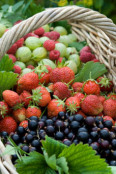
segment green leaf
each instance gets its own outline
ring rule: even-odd
[[[90,79],[90,72],[91,74],[91,78],[94,79],[95,79],[107,72],[107,70],[104,64],[102,64],[98,62],[95,63],[91,61],[90,61],[86,63],[85,63],[81,70],[79,72],[75,77],[75,82],[82,82],[87,80]]]
[[[46,174],[56,174],[56,172],[52,169],[50,168],[49,167],[45,173]]]
[[[103,5],[104,4],[104,0],[94,0],[94,5],[96,9],[100,9]]]
[[[112,174],[116,174],[116,166],[110,166],[112,171]]]
[[[4,5],[0,8],[4,11],[2,12],[6,12],[9,8],[9,5],[7,4]]]
[[[17,172],[20,174],[45,174],[47,172],[48,168],[47,164],[46,163],[45,159],[43,155],[39,153],[34,151],[35,152],[32,152],[28,155],[30,156],[26,156],[22,157],[22,158],[21,162],[20,160],[17,160],[18,163],[16,164]]]
[[[51,169],[56,170],[56,155],[55,154],[49,157],[48,158],[48,153],[47,155],[46,151],[44,151],[44,155],[46,162]]]
[[[16,154],[15,148],[13,146],[9,145],[7,145],[5,149],[4,153],[2,153],[2,155],[6,155],[7,154],[12,155]]]
[[[17,74],[12,72],[0,71],[0,98],[2,96],[2,92],[7,89],[10,89],[16,84],[18,75]]]
[[[56,168],[59,169],[59,166],[60,168],[65,174],[69,174],[69,171],[68,173],[69,169],[68,164],[65,157],[61,157],[57,159],[56,163],[58,167]]]
[[[69,44],[69,47],[75,47],[77,51],[80,51],[83,47],[87,45],[86,41],[81,41],[83,42],[73,42]]]
[[[1,59],[0,64],[0,71],[7,71],[7,72],[11,71],[14,65],[11,58],[10,60],[9,57],[7,54]]]
[[[43,147],[48,154],[49,157],[55,154],[56,156],[56,157],[61,153],[63,149],[67,148],[67,146],[62,143],[60,143],[60,142],[53,139],[47,136],[46,135],[45,142],[43,139],[42,143]]]
[[[29,0],[27,4],[25,4],[24,8],[22,10],[23,14],[27,13],[26,12],[33,0]]]
[[[14,12],[18,10],[24,3],[24,1],[19,1],[21,2],[15,3],[12,7],[12,9]]]
[[[69,173],[72,174],[77,174],[75,173],[82,174],[99,174],[97,173],[104,174],[112,174],[111,170],[108,166],[105,161],[105,159],[101,159],[99,156],[95,155],[96,152],[90,147],[86,144],[84,145],[81,143],[76,146],[73,144],[69,147],[64,149],[60,155],[58,156],[61,157],[65,157],[68,164],[69,169]]]

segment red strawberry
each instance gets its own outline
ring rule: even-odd
[[[46,88],[41,86],[39,86],[33,90],[32,91],[32,97],[33,103],[34,103],[39,106],[43,107],[47,106],[50,101],[51,101],[51,97],[50,94]]]
[[[21,109],[17,109],[13,111],[13,118],[14,118],[16,122],[20,122],[25,120],[26,116],[26,109],[24,108],[19,108]]]
[[[5,90],[2,95],[3,95],[3,98],[7,104],[11,107],[17,106],[16,105],[21,103],[21,101],[20,97],[16,92],[9,90]]]
[[[35,72],[38,74],[39,78],[39,83],[47,85],[50,81],[50,73],[52,70],[52,68],[48,65],[38,65],[40,66],[36,67]]]
[[[20,122],[19,126],[26,128],[28,127],[28,122],[29,121],[25,120],[21,122]]]
[[[16,61],[16,57],[14,55],[10,54],[8,54],[9,58],[12,59],[13,63],[17,62]]]
[[[48,51],[54,50],[55,48],[55,42],[52,40],[46,40],[43,45],[44,48]]]
[[[74,80],[75,75],[73,71],[71,71],[73,70],[68,67],[63,67],[61,68],[57,68],[53,69],[51,73],[50,74],[50,81],[53,83],[59,82],[63,82],[72,84]]]
[[[58,99],[52,99],[49,103],[47,107],[48,112],[48,116],[49,118],[53,117],[57,117],[59,112],[63,112],[61,111],[65,112],[65,104],[62,100]]]
[[[26,108],[29,104],[31,100],[31,96],[32,96],[29,92],[24,90],[20,95],[21,102],[24,103],[24,104]]]
[[[35,116],[39,118],[40,118],[41,114],[41,111],[39,107],[33,106],[29,106],[26,111],[26,118],[30,118],[31,116]]]
[[[108,120],[112,121],[113,125],[115,124],[114,119],[113,121],[112,117],[108,116],[104,116],[103,119],[104,121],[108,121]]]
[[[76,112],[77,112],[80,107],[80,100],[78,98],[74,97],[69,97],[66,101],[65,103],[67,110],[71,112],[71,114],[72,114]]]
[[[14,71],[14,73],[21,74],[22,69],[21,71],[21,69],[22,68],[17,65],[14,65],[13,69]]]
[[[102,104],[103,104],[106,99],[104,96],[98,96],[98,97]]]
[[[29,37],[37,37],[38,39],[38,35],[35,34],[31,32],[32,33],[29,33],[24,36],[24,40],[25,40]]]
[[[57,63],[62,63],[63,59],[63,57],[59,57],[56,61],[57,66],[59,64]]]
[[[96,79],[98,80],[97,81],[100,87],[100,90],[104,92],[104,91],[109,92],[111,92],[113,90],[113,86],[114,86],[112,81],[110,80],[106,77],[100,77]]]
[[[74,96],[75,97],[77,97],[80,101],[81,102],[85,97],[86,96],[82,93],[78,92],[79,93],[75,93]]]
[[[51,83],[51,85],[50,83],[48,87],[51,92],[53,92],[54,89],[53,88],[54,84]]]
[[[7,52],[8,54],[12,54],[15,55],[17,48],[17,44],[15,42]]]
[[[95,58],[96,59],[94,59],[90,61],[97,62],[101,62],[99,60]]]
[[[24,43],[24,38],[19,39],[16,43],[17,47],[17,48],[22,47]]]
[[[80,55],[80,60],[84,63],[85,63],[92,60],[96,58],[95,55],[90,52],[82,52]]]
[[[114,93],[110,93],[109,95],[108,93],[108,98],[115,99],[116,99],[116,94]]]
[[[52,60],[58,60],[60,56],[60,52],[57,50],[53,50],[51,51],[50,51],[49,55],[49,59]],[[61,61],[61,58],[60,59]]]
[[[83,83],[79,82],[76,82],[72,84],[72,89],[73,87],[74,92],[81,92],[82,91]]]
[[[28,65],[27,68],[31,69],[35,69],[36,68],[32,65]]]
[[[100,93],[100,88],[96,81],[93,80],[89,80],[84,83],[83,90],[87,95],[92,94],[99,95]]]
[[[55,31],[51,31],[49,35],[49,38],[52,40],[57,41],[55,40],[59,39],[60,35],[61,34]]]
[[[59,99],[63,99],[62,100],[67,98],[71,96],[71,89],[70,91],[68,87],[65,83],[61,82],[56,82],[55,84],[54,82],[53,89],[54,93],[52,94],[56,95]]]
[[[42,36],[44,34],[45,30],[41,27],[37,29],[34,31],[34,35],[35,34],[39,36]]]
[[[98,97],[99,96],[93,95],[90,95],[86,96],[86,98],[82,101],[81,106],[82,111],[86,114],[89,115],[91,115],[92,116],[97,115],[103,111],[103,106],[101,102]]]
[[[6,117],[0,121],[0,132],[6,131],[9,135],[11,132],[15,132],[17,128],[17,123],[16,122],[12,117],[8,116],[9,117]]]
[[[103,105],[103,109],[104,115],[107,115],[115,119],[116,119],[116,100],[112,99],[108,99],[104,101]]]
[[[88,46],[86,46],[82,48],[80,52],[80,54],[84,52],[91,52],[91,48]]]
[[[25,90],[30,91],[38,86],[39,82],[39,80],[38,76],[35,72],[32,72],[28,73],[19,78],[18,83],[18,84],[20,88],[21,89]]]
[[[0,101],[0,121],[3,117],[4,119],[4,115],[5,117],[9,112],[9,108],[8,104],[4,101]]]

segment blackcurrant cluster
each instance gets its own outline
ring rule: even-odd
[[[60,141],[66,145],[69,146],[74,143],[76,146],[79,142],[83,142],[84,144],[88,144],[96,151],[96,155],[98,155],[102,158],[105,158],[107,163],[112,166],[116,166],[116,127],[113,126],[112,121],[108,120],[109,121],[104,121],[102,117],[100,116],[95,117],[89,116],[86,118],[79,114],[78,114],[70,116],[67,114],[69,113],[59,112],[58,117],[49,118],[45,115],[41,118],[39,119],[35,116],[30,117],[29,121],[28,122],[28,127],[29,128],[25,129],[24,128],[19,126],[16,130],[18,131],[11,135],[11,137],[14,141],[15,143],[21,147],[23,151],[27,152],[37,151],[41,153],[42,153],[41,148],[41,140],[45,140],[45,135],[47,135],[54,138],[55,139]],[[5,138],[7,136],[5,132],[2,132],[2,136]],[[14,154],[13,159],[17,158]]]

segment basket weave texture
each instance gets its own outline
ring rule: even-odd
[[[18,24],[14,26],[8,31],[6,32],[0,40],[0,60],[3,56],[16,41],[28,33],[46,24],[48,24],[57,21],[63,20],[67,20],[68,22],[72,27],[72,33],[74,33],[79,41],[83,41],[86,40],[88,44],[89,45],[96,56],[100,61],[100,62],[105,64],[105,65],[108,69],[108,77],[113,80],[113,82],[116,88],[116,26],[112,21],[112,20],[101,14],[100,13],[87,8],[75,6],[66,6],[68,7],[52,8],[48,9],[29,18]],[[8,159],[4,157],[0,159],[0,168],[3,174],[17,174],[14,167],[11,162],[10,158],[7,154]],[[0,153],[4,151],[4,148],[2,142],[0,142]]]

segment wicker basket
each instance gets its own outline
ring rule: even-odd
[[[90,9],[76,6],[69,6],[65,7],[48,9],[42,12],[37,14],[26,20],[16,25],[6,32],[0,40],[0,59],[15,42],[26,34],[46,24],[61,20],[68,20],[69,23],[72,27],[72,31],[76,36],[79,41],[81,41],[86,40],[88,44],[89,45],[96,56],[100,61],[101,62],[105,64],[109,71],[108,73],[108,77],[113,80],[113,82],[116,88],[116,25],[114,24],[113,23],[111,19],[109,19],[105,16],[97,12]],[[7,155],[0,159],[0,168],[2,172],[2,174],[17,174],[17,173],[14,167],[11,162],[10,158],[11,157]],[[5,147],[3,145],[1,141],[0,143],[0,153],[4,152]]]

